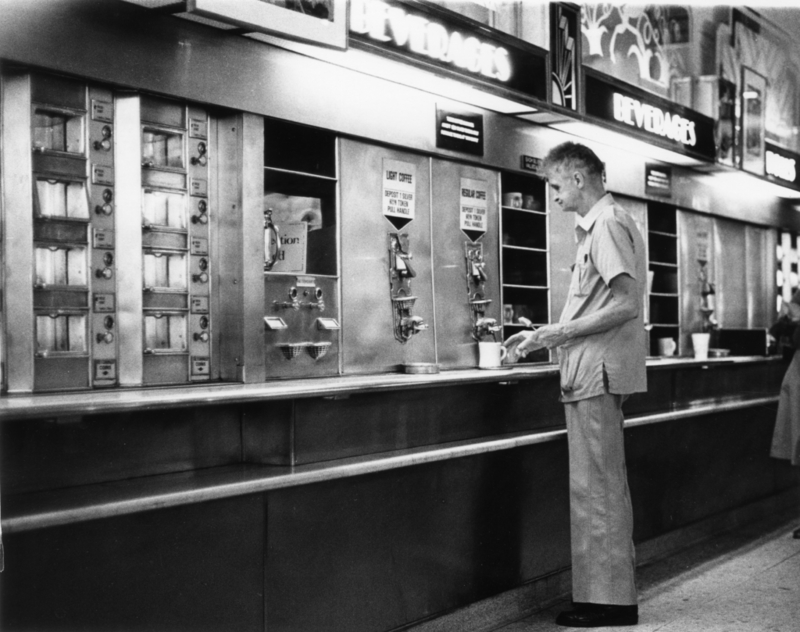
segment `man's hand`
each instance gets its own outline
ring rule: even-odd
[[[512,336],[505,341],[503,345],[507,350],[507,362],[512,363],[517,362],[520,358],[524,358],[529,352],[542,348],[543,345],[538,342],[536,338],[538,332],[534,331],[523,331]]]

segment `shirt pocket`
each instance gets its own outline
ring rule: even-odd
[[[578,260],[574,266],[571,284],[573,296],[582,297],[589,295],[590,290],[591,262],[590,264],[588,253],[584,253]]]

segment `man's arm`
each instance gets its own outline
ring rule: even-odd
[[[543,326],[536,330],[527,342],[521,342],[517,347],[517,353],[530,351],[543,346],[550,348],[558,347],[575,338],[602,332],[618,326],[638,316],[639,310],[638,284],[635,279],[623,272],[612,279],[609,285],[612,294],[612,298],[609,304],[593,313],[581,317],[569,322]]]

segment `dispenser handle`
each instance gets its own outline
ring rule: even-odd
[[[279,230],[272,220],[272,208],[265,210],[264,235],[264,246],[265,252],[264,271],[270,271],[278,259],[279,247]]]

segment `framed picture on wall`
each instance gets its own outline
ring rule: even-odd
[[[766,94],[767,83],[766,78],[747,67],[743,67],[740,88],[741,115],[742,119],[740,148],[741,154],[741,165],[744,170],[760,175],[765,175],[765,128]]]

